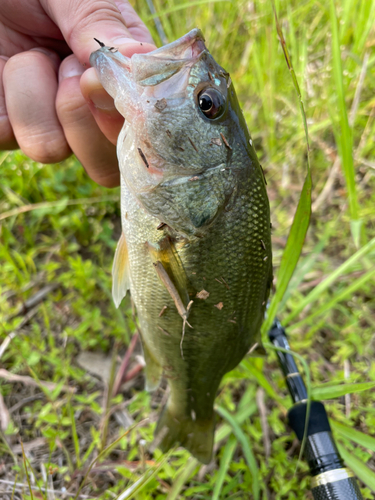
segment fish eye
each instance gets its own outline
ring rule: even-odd
[[[212,119],[218,118],[224,112],[225,106],[225,100],[222,94],[217,90],[213,88],[207,88],[201,92],[198,96],[198,103],[200,108],[202,112],[207,118]]]

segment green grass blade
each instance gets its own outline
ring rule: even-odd
[[[346,464],[363,483],[367,486],[375,493],[375,473],[360,460],[354,456],[352,452],[339,443],[336,443],[340,454],[344,460]]]
[[[161,17],[190,7],[208,4],[209,3],[223,2],[227,2],[232,3],[232,0],[192,0],[194,1],[179,4],[169,8],[156,12],[156,13],[144,18],[144,23],[157,17]]]
[[[147,484],[160,470],[164,465],[170,456],[171,452],[167,453],[156,467],[148,469],[139,479],[122,493],[118,496],[116,500],[127,500],[132,498],[143,490],[143,489]]]
[[[166,500],[173,500],[178,498],[178,496],[186,482],[193,473],[196,467],[200,466],[200,463],[196,459],[191,459],[191,461],[178,476],[174,482]],[[242,409],[239,409],[233,418],[239,426],[248,418],[258,410],[257,406],[254,400],[250,404],[246,404]],[[225,423],[216,430],[214,440],[215,444],[216,444],[225,439],[233,432],[232,428],[229,424]],[[241,400],[241,402],[246,395],[246,391]]]
[[[267,312],[267,317],[262,327],[262,335],[266,335],[276,315],[280,303],[291,279],[299,259],[309,225],[311,213],[311,196],[312,184],[309,153],[309,142],[307,122],[302,96],[285,41],[277,16],[275,4],[276,3],[272,2],[276,24],[277,31],[294,87],[299,100],[299,104],[303,122],[307,147],[307,172],[294,218],[288,237],[287,243],[281,259],[280,266],[277,276],[277,287]]]
[[[368,390],[375,387],[375,382],[362,382],[364,383],[340,384],[336,385],[328,384],[322,384],[317,387],[312,387],[312,399],[317,400],[334,399],[345,395],[362,391]]]
[[[220,495],[227,471],[229,467],[235,450],[238,444],[236,439],[232,434],[229,438],[224,448],[219,470],[215,483],[215,486],[213,492],[212,500],[220,500]]]
[[[323,236],[317,244],[307,256],[303,260],[299,262],[297,267],[286,291],[280,304],[280,310],[282,310],[286,304],[287,301],[294,291],[297,289],[304,279],[304,278],[314,267],[328,241],[332,228],[328,223],[327,227]]]
[[[267,379],[262,371],[258,370],[251,361],[250,359],[244,359],[241,364],[241,365],[245,370],[256,378],[259,384],[272,399],[276,401],[283,406],[283,399],[275,390]]]
[[[196,468],[200,467],[200,463],[195,458],[190,458],[180,473],[174,481],[166,499],[167,500],[176,500],[178,497],[184,485],[187,481],[194,473]]]
[[[253,403],[248,405],[241,410],[238,411],[233,417],[239,426],[248,418],[258,410],[255,400]],[[232,427],[228,424],[224,423],[215,433],[215,438],[214,443],[218,443],[229,436],[232,432]]]
[[[323,281],[318,285],[298,304],[294,307],[292,312],[287,317],[283,319],[283,323],[286,325],[302,311],[305,307],[321,297],[326,290],[342,275],[352,268],[354,264],[368,253],[375,248],[375,238],[374,238],[364,246],[348,259],[334,271]]]
[[[71,424],[72,436],[73,441],[74,445],[76,459],[77,467],[79,470],[81,468],[80,449],[79,439],[76,428],[74,411],[72,406],[70,402],[69,402],[67,406],[68,406],[68,411]]]
[[[100,203],[114,201],[118,201],[118,196],[111,195],[113,196],[103,196],[91,198],[73,199],[69,199],[67,198],[55,201],[49,202],[44,202],[24,205],[8,211],[4,212],[0,214],[0,221],[15,216],[33,211],[38,210],[40,215],[44,216],[47,212],[48,215],[52,211],[57,211],[57,213],[67,206],[84,205],[90,205],[96,203]]]
[[[267,312],[267,317],[262,327],[262,333],[266,334],[271,326],[274,319],[277,313],[278,307],[281,301],[298,262],[304,242],[310,219],[311,207],[311,177],[309,173],[305,180],[293,222],[289,234],[286,246],[281,259],[279,271],[277,275],[277,285],[276,292],[271,301],[270,306]]]
[[[331,421],[331,425],[332,429],[342,436],[370,450],[375,452],[375,438],[369,435],[367,435],[359,431],[344,424],[340,423],[336,421]]]
[[[259,484],[259,473],[257,464],[251,448],[249,440],[240,427],[233,416],[225,409],[219,406],[216,406],[216,411],[229,423],[232,428],[233,432],[241,446],[247,463],[250,471],[252,475],[253,483],[253,492],[254,500],[259,500],[260,489]]]
[[[95,464],[97,462],[112,450],[114,446],[118,444],[121,440],[133,430],[138,424],[134,424],[125,431],[120,437],[115,440],[104,449],[98,455],[90,464],[83,479],[80,484],[76,493],[74,500],[78,500],[80,492],[85,484],[91,470]]]
[[[320,315],[333,309],[336,304],[345,299],[353,295],[357,290],[362,288],[364,284],[375,276],[375,268],[372,268],[366,273],[358,279],[354,281],[351,285],[346,288],[340,293],[334,296],[334,298],[316,310],[310,315],[305,318],[299,322],[293,325],[293,328],[298,328],[304,324],[309,322],[313,319]]]
[[[343,74],[341,56],[340,42],[338,30],[338,25],[334,0],[330,0],[330,13],[332,41],[333,73],[337,95],[337,101],[339,112],[339,132],[336,136],[336,140],[338,147],[348,192],[350,215],[352,222],[351,227],[354,240],[357,247],[359,246],[359,236],[360,232],[359,219],[359,210],[356,187],[355,174],[353,159],[353,144],[352,131],[349,125],[343,80]]]
[[[26,477],[30,495],[31,499],[32,500],[34,499],[31,485],[29,473],[28,468],[28,462],[25,454],[22,439],[21,441],[21,445],[22,451],[23,461]]]
[[[360,27],[361,31],[361,36],[357,37],[355,45],[355,50],[358,54],[363,49],[368,38],[370,32],[374,25],[375,21],[375,3],[370,1],[363,1],[362,4],[361,15],[362,13],[360,23],[358,23],[358,27]]]

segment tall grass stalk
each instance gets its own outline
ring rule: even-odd
[[[311,195],[312,183],[310,161],[310,153],[308,129],[306,115],[300,89],[288,50],[287,46],[277,15],[275,3],[272,2],[277,31],[284,55],[298,99],[304,129],[307,148],[307,159],[306,163],[307,169],[306,177],[303,186],[291,228],[289,232],[287,243],[282,256],[278,273],[276,291],[267,310],[267,315],[262,327],[262,334],[265,337],[275,318],[278,308],[297,265],[303,246],[310,221],[311,211]]]
[[[340,40],[337,23],[335,0],[330,0],[330,12],[331,22],[332,44],[333,68],[334,81],[336,85],[337,101],[339,112],[339,121],[335,136],[339,150],[347,187],[351,221],[351,227],[352,233],[356,246],[359,247],[360,239],[361,222],[359,216],[359,208],[355,176],[353,157],[353,144],[352,131],[349,124],[343,79],[343,74],[341,56]]]

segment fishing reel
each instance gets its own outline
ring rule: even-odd
[[[308,464],[312,478],[311,486],[313,495],[315,500],[363,500],[356,478],[350,469],[346,468],[335,443],[325,408],[321,402],[315,401],[308,402],[308,396],[305,384],[299,372],[293,356],[290,352],[290,348],[285,331],[279,321],[275,320],[268,334],[270,340],[275,347],[283,349],[276,351],[279,363],[284,376],[290,394],[294,404],[288,412],[288,418],[290,426],[296,434],[298,439],[304,446],[304,456]]]

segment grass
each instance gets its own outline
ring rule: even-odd
[[[131,499],[131,488],[138,488],[135,499],[246,499],[257,490],[261,499],[311,499],[307,466],[298,462],[299,446],[286,424],[286,413],[291,404],[273,351],[269,348],[267,358],[249,358],[224,377],[216,403],[220,407],[215,443],[216,454],[213,466],[203,467],[184,450],[176,448],[166,460],[158,450],[147,452],[166,386],[153,395],[145,393],[141,374],[131,380],[116,397],[105,389],[112,385],[118,358],[122,358],[137,326],[129,301],[116,311],[111,299],[111,264],[120,230],[118,191],[96,187],[73,157],[61,165],[37,165],[19,152],[0,153],[0,364],[1,388],[0,491],[3,498],[62,498],[67,491],[71,498]],[[342,454],[360,479],[364,498],[373,498],[375,487],[374,443],[369,436],[375,435],[374,292],[375,185],[374,154],[375,115],[374,50],[375,0],[315,1],[279,0],[275,6],[301,92],[309,129],[313,208],[310,226],[297,268],[277,306],[280,318],[288,330],[291,346],[309,365],[313,397],[324,398]],[[306,140],[297,96],[279,43],[271,2],[226,1],[181,3],[175,0],[153,0],[170,41],[199,25],[216,60],[231,73],[259,156],[267,177],[273,225],[273,250],[277,290],[287,284],[279,270],[286,243],[306,173]],[[137,1],[136,8],[158,39],[146,2]],[[23,306],[49,283],[54,288],[28,310]],[[98,353],[99,357],[90,361],[89,353]],[[134,355],[129,369],[138,366]],[[106,383],[99,375],[109,372]]]

